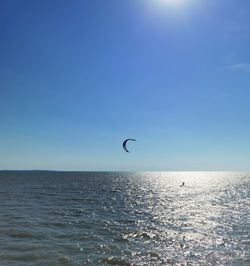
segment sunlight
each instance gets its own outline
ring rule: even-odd
[[[187,7],[193,5],[194,0],[153,0],[151,1],[150,1],[152,6],[157,9],[164,10],[168,9],[170,10],[174,10],[178,12],[182,12],[182,11],[187,9]]]
[[[183,0],[157,0],[156,2],[161,5],[167,5],[176,6],[180,6],[180,5],[185,3],[187,1]]]
[[[171,21],[175,21],[175,23],[182,23],[182,21],[186,20],[190,13],[193,9],[195,5],[196,0],[151,0],[147,3],[149,3],[148,7],[148,15],[147,13],[148,18],[155,20],[150,22],[160,21],[161,25],[164,21],[168,21],[168,25]]]

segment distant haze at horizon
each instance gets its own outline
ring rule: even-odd
[[[250,171],[250,51],[250,2],[230,0],[211,1],[185,0],[174,1],[134,0],[119,1],[111,0],[101,1],[93,0],[65,2],[55,0],[51,1],[11,0],[0,3],[0,31],[1,35],[0,50],[0,170],[21,170],[122,171]],[[136,142],[128,144],[130,153],[123,152],[122,143],[125,138],[135,138]]]

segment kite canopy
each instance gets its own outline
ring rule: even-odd
[[[134,139],[126,139],[123,143],[122,145],[124,150],[127,152],[129,152],[129,151],[126,146],[127,142],[130,141],[137,141]]]

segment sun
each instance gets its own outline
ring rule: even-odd
[[[170,18],[175,20],[182,21],[185,17],[189,15],[189,12],[193,10],[194,5],[197,0],[149,0],[148,2],[149,4],[150,2],[148,11],[152,14],[148,16],[151,17],[157,20],[161,20],[170,19]]]
[[[186,1],[184,0],[157,0],[158,3],[162,5],[168,5],[177,6],[182,4]]]

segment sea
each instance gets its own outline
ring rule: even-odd
[[[250,265],[250,173],[230,172],[67,172],[45,171],[0,171],[0,266],[63,265],[178,265]]]

